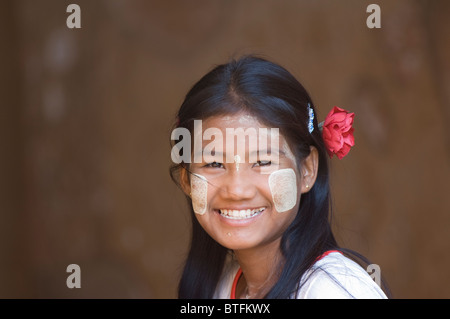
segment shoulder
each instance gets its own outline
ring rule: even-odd
[[[355,262],[338,252],[333,252],[328,254],[316,262],[313,266],[305,275],[302,279],[300,291],[297,294],[297,298],[301,299],[305,298],[318,299],[334,299],[361,298],[372,299],[387,298],[385,294],[364,269]]]

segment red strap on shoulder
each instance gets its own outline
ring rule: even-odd
[[[316,259],[316,262],[320,260],[330,254],[335,252],[340,253],[342,254],[343,253],[337,250],[329,250],[325,252]]]
[[[237,272],[233,281],[232,287],[231,290],[230,299],[236,299],[235,295],[237,283],[239,279],[242,274],[242,271],[240,267]]]

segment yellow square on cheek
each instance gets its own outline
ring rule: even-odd
[[[296,175],[293,169],[289,168],[285,169],[278,170],[270,174],[268,181],[274,204],[276,210],[280,213],[285,212],[291,209],[296,205],[297,199],[297,190]]]
[[[201,175],[196,174],[192,174],[191,181],[191,192],[193,209],[195,213],[201,215],[205,214],[207,205],[207,193],[208,183],[205,177]]]

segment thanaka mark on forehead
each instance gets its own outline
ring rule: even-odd
[[[234,161],[236,166],[236,170],[238,173],[239,169],[239,166],[241,159],[239,155],[235,155],[234,157]]]

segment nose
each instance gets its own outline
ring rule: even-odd
[[[228,172],[221,189],[222,189],[221,195],[225,198],[231,200],[236,200],[234,201],[252,199],[256,195],[257,189],[255,184],[251,177],[245,170],[240,170],[238,171],[235,170]]]

